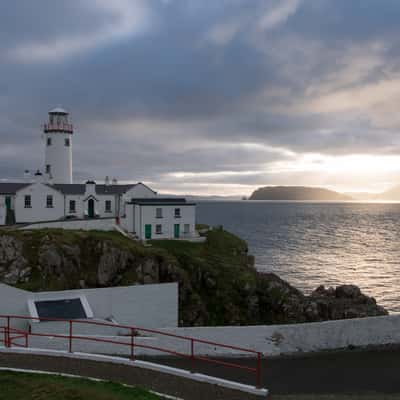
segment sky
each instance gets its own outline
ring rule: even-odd
[[[364,191],[379,192],[400,184],[400,23],[400,2],[395,0],[192,0],[2,0],[0,4],[0,178],[21,179],[25,169],[36,170],[44,165],[44,145],[40,130],[51,108],[61,105],[68,110],[75,129],[73,140],[74,179],[81,182],[89,178],[102,182],[107,175],[121,181],[142,181],[165,193],[216,195],[248,195],[257,187],[271,185],[297,185],[320,186],[341,191]]]

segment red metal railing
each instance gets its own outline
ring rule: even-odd
[[[0,315],[0,318],[6,321],[5,327],[0,325],[0,344],[3,343],[5,347],[29,347],[29,337],[48,337],[68,340],[68,352],[73,353],[73,340],[81,340],[126,346],[130,348],[130,359],[135,360],[135,349],[139,348],[143,349],[152,350],[167,354],[184,358],[191,360],[191,372],[195,372],[195,361],[200,361],[223,366],[223,367],[243,370],[255,375],[256,388],[261,388],[261,367],[262,353],[249,349],[236,346],[219,343],[165,332],[153,329],[88,320],[69,320],[54,318],[39,318],[11,315]],[[255,358],[256,367],[251,367],[206,356],[196,355],[196,344],[200,344],[212,346],[216,349],[228,349],[244,353]],[[129,333],[120,337],[130,337],[130,341],[122,341],[101,337],[86,335],[77,335],[73,333],[75,324],[91,325],[111,328],[124,329]],[[68,324],[68,334],[52,333],[38,333],[32,332],[30,328],[27,330],[23,330],[11,327],[13,322],[19,320],[28,321],[63,322]],[[189,351],[185,353],[162,347],[139,343],[135,339],[141,332],[184,341],[189,344]],[[24,344],[19,344],[15,342],[20,339],[24,339]]]
[[[57,131],[59,131],[71,133],[73,132],[73,125],[71,124],[59,123],[61,124],[54,123],[52,124],[44,124],[44,132]]]

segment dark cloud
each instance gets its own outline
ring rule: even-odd
[[[120,1],[110,8],[100,1],[43,1],[39,3],[26,1],[0,3],[0,124],[1,146],[9,148],[10,156],[1,153],[1,175],[14,176],[27,167],[36,168],[41,162],[40,127],[49,108],[60,103],[70,110],[78,132],[74,138],[74,161],[76,177],[84,179],[87,175],[101,178],[105,175],[164,183],[176,188],[181,181],[166,174],[182,171],[197,173],[219,171],[236,171],[237,175],[198,176],[195,181],[260,184],[269,182],[267,167],[272,162],[284,162],[311,152],[329,155],[364,154],[396,154],[400,149],[396,139],[398,122],[389,116],[389,125],[385,126],[388,100],[384,97],[380,104],[357,104],[346,109],[332,107],[336,100],[325,99],[342,90],[355,90],[397,77],[399,71],[398,20],[400,5],[397,1],[348,0],[214,1],[176,0]],[[128,3],[147,10],[145,28],[114,36],[123,18],[130,18],[124,8]],[[283,172],[278,179],[287,182],[295,176]],[[246,147],[250,142],[262,147]],[[242,175],[246,171],[253,171],[255,175]],[[104,159],[111,160],[105,167]]]

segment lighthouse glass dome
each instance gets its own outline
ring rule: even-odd
[[[48,123],[44,125],[44,133],[53,132],[60,132],[73,133],[73,126],[69,123],[68,118],[68,112],[64,109],[60,107],[57,107],[49,111],[49,118]]]

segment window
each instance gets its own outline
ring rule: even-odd
[[[174,214],[175,218],[180,218],[181,216],[181,209],[179,208],[175,208]]]
[[[65,145],[66,147],[70,147],[70,140],[71,139],[67,138],[65,140]]]
[[[156,218],[163,218],[162,208],[156,208]]]
[[[190,224],[184,224],[184,234],[189,234],[190,232]]]
[[[112,207],[112,203],[111,200],[106,200],[105,203],[105,211],[106,213],[110,213],[112,212],[111,207]]]
[[[47,146],[51,146],[52,144],[52,140],[49,136],[49,138],[47,138]]]
[[[48,164],[46,166],[46,173],[49,174],[51,173],[51,166],[52,165]]]
[[[156,227],[156,234],[162,234],[162,226],[161,224],[157,224]]]
[[[46,208],[53,208],[53,196],[51,195],[47,195],[46,200]]]
[[[75,213],[76,211],[76,201],[74,200],[70,200],[69,203],[69,212],[71,213]]]
[[[25,195],[24,200],[24,207],[27,208],[31,208],[31,196],[29,195]]]
[[[77,319],[84,319],[88,318],[87,312],[81,298],[73,298],[69,299],[49,300],[45,300],[33,301],[39,318],[54,318]]]

